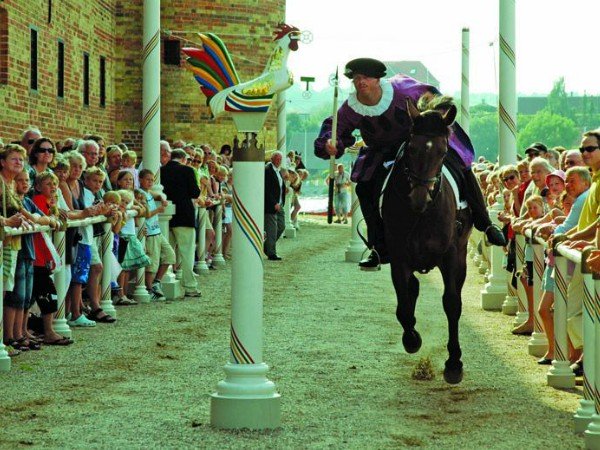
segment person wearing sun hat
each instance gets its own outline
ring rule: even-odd
[[[384,63],[372,58],[358,58],[347,63],[343,74],[351,80],[355,89],[337,111],[337,147],[331,145],[332,117],[325,119],[314,145],[315,156],[328,160],[332,155],[339,159],[348,147],[355,143],[354,130],[359,130],[366,146],[361,148],[351,175],[352,181],[357,183],[356,192],[367,227],[368,245],[372,250],[370,255],[358,264],[364,271],[378,268],[380,263],[388,263],[383,228],[383,222],[380,216],[378,200],[389,165],[383,164],[394,159],[399,148],[409,137],[411,121],[407,112],[406,100],[427,103],[441,98],[435,109],[442,110],[449,107],[453,101],[448,97],[441,97],[441,93],[434,87],[401,74],[385,80],[386,68]],[[506,241],[500,229],[491,224],[479,186],[471,170],[475,150],[467,134],[455,123],[448,141],[450,150],[446,159],[446,166],[452,173],[458,173],[461,192],[473,212],[475,227],[486,233],[489,242],[495,245],[505,245]]]

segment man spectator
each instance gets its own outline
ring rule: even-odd
[[[171,153],[172,151],[169,142],[165,140],[161,140],[160,143],[160,165],[163,166],[167,164],[171,159]]]
[[[29,127],[23,132],[20,144],[26,151],[28,157],[34,142],[38,139],[42,137],[42,133],[38,128],[34,127]]]
[[[565,153],[564,166],[563,170],[566,172],[569,168],[579,166],[585,166],[582,155],[580,151],[576,149],[572,150],[567,150]]]
[[[584,133],[581,143],[580,149],[584,162],[592,171],[592,182],[589,192],[582,209],[577,226],[566,232],[572,246],[579,247],[590,245],[595,236],[600,210],[600,128]],[[568,328],[569,337],[575,349],[582,348],[582,312],[583,286],[583,277],[580,271],[576,270],[573,275],[568,285],[568,299],[567,306]],[[571,367],[577,375],[584,370],[582,361],[578,361]]]
[[[182,277],[182,282],[186,297],[197,297],[201,296],[193,270],[195,243],[195,209],[192,201],[200,196],[200,191],[193,168],[186,166],[181,162],[188,156],[182,149],[176,149],[171,152],[171,160],[161,167],[160,171],[161,181],[166,195],[175,205],[175,213],[170,222],[170,235],[172,247],[176,248],[181,261]]]
[[[185,141],[181,140],[178,140],[174,142],[172,146],[172,149],[184,148],[185,144],[186,144]]]
[[[276,261],[283,259],[276,253],[276,243],[283,232],[285,228],[284,204],[285,202],[285,188],[284,181],[280,173],[280,169],[283,157],[282,152],[276,151],[272,154],[270,162],[265,166],[264,214],[264,226],[266,238],[264,245],[264,251],[269,260]]]
[[[98,163],[99,157],[99,145],[95,141],[91,140],[81,140],[76,150],[81,153],[85,157],[87,167],[94,167]]]

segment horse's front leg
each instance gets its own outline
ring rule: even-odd
[[[459,321],[462,310],[462,305],[461,292],[466,274],[466,258],[458,258],[456,249],[452,249],[445,257],[443,263],[440,267],[444,283],[443,305],[448,323],[448,339],[447,348],[449,355],[448,359],[445,364],[444,375],[444,379],[449,383],[454,384],[461,383],[463,376],[463,364],[461,360],[462,354],[459,341]]]
[[[396,316],[404,331],[402,339],[403,345],[405,349],[408,353],[415,353],[420,349],[422,342],[420,335],[415,329],[416,320],[415,313],[416,300],[419,293],[419,283],[416,277],[403,264],[392,262],[391,267],[392,278],[397,298]]]

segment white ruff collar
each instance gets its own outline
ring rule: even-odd
[[[378,116],[384,113],[390,106],[392,102],[394,93],[391,83],[386,79],[380,79],[380,85],[382,89],[382,96],[378,104],[371,106],[362,104],[357,98],[356,92],[350,93],[348,99],[348,105],[357,113],[364,116]]]

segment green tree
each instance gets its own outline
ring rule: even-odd
[[[575,144],[580,135],[580,130],[572,119],[553,113],[548,110],[542,110],[533,116],[529,122],[518,134],[518,147],[520,154],[531,142],[542,142],[549,147],[558,146],[564,146],[568,148]]]
[[[568,103],[568,96],[565,87],[565,82],[564,77],[560,77],[554,84],[552,89],[547,98],[547,104],[546,109],[553,114],[567,117],[573,120],[573,113]]]
[[[470,127],[470,137],[475,148],[476,156],[484,156],[487,160],[495,161],[498,153],[498,115],[494,113],[483,113],[471,116]]]

